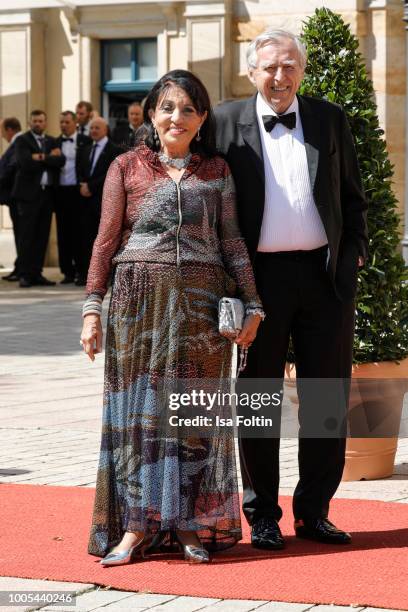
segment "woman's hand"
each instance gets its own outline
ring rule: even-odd
[[[256,337],[258,328],[261,321],[261,316],[257,314],[251,314],[245,317],[243,328],[238,336],[235,340],[236,343],[244,348],[248,348],[252,343]]]
[[[96,354],[102,352],[102,344],[103,334],[100,316],[96,314],[89,314],[84,317],[83,327],[82,330],[80,343],[82,344],[84,351],[93,362]]]

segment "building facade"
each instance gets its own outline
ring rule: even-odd
[[[48,113],[48,132],[55,135],[59,133],[58,118],[61,110],[73,109],[80,99],[90,100],[96,109],[113,124],[123,116],[129,100],[142,100],[157,77],[171,69],[180,68],[190,69],[200,76],[207,87],[214,103],[224,99],[249,96],[254,91],[246,75],[245,53],[249,41],[268,26],[280,27],[300,33],[303,20],[318,7],[325,6],[342,15],[358,38],[375,89],[381,125],[384,129],[391,160],[395,168],[395,189],[402,213],[404,208],[406,102],[407,98],[404,9],[403,0],[285,0],[197,0],[131,0],[125,2],[114,0],[0,0],[0,117],[17,116],[25,128],[30,109],[41,108]],[[9,224],[5,207],[1,207],[0,231],[7,231]]]

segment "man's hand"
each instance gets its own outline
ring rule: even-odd
[[[91,197],[92,195],[91,191],[90,191],[87,183],[83,182],[81,183],[80,184],[80,194],[84,197]]]
[[[256,314],[251,314],[245,318],[243,328],[238,336],[235,340],[236,343],[244,348],[248,348],[252,343],[256,337],[258,328],[261,321],[262,320],[260,316]]]
[[[45,154],[43,153],[33,153],[32,155],[32,159],[38,161],[43,161],[45,157]]]
[[[61,156],[62,154],[61,149],[57,147],[58,148],[55,148],[51,149],[50,155],[55,156]]]
[[[102,352],[102,346],[103,334],[100,316],[95,314],[89,314],[84,317],[83,329],[82,329],[80,343],[83,347],[84,352],[88,355],[92,362],[95,358],[95,354]]]

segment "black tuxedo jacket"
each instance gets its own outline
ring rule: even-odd
[[[15,140],[7,149],[0,160],[0,203],[9,205],[13,199],[11,194],[13,189],[16,174],[17,166],[15,147]]]
[[[44,171],[48,171],[49,185],[57,185],[59,170],[65,163],[65,158],[63,155],[59,156],[54,156],[49,154],[52,149],[57,147],[55,138],[45,135],[44,145],[45,157],[44,161],[32,160],[32,154],[41,152],[37,142],[31,131],[27,131],[16,139],[15,144],[15,150],[17,166],[17,170],[12,195],[17,200],[24,200],[28,201],[36,199],[40,185],[42,176]]]
[[[79,182],[86,182],[92,194],[92,199],[101,203],[103,187],[107,172],[111,163],[120,154],[124,151],[117,146],[112,141],[108,140],[96,163],[93,173],[91,174],[91,164],[90,159],[93,143],[88,144],[82,148],[78,156],[78,172]]]
[[[136,142],[136,132],[131,129],[128,122],[124,123],[119,123],[114,129],[112,135],[112,141],[126,151],[135,146]]]
[[[344,300],[354,297],[357,284],[358,256],[367,257],[367,236],[366,215],[367,205],[363,191],[353,140],[345,113],[340,106],[321,100],[298,95],[299,108],[304,136],[310,180],[317,209],[321,218],[328,238],[329,254],[327,269],[338,296]],[[256,112],[256,95],[248,100],[227,102],[215,108],[217,127],[217,147],[229,164],[236,184],[238,214],[241,231],[246,241],[251,260],[255,258],[262,223],[265,197],[265,180],[262,147]]]
[[[76,157],[75,161],[77,180],[79,183],[79,162],[81,154],[82,149],[88,145],[92,145],[92,139],[88,136],[84,134],[77,133],[76,140]],[[56,145],[62,150],[63,137],[61,134],[56,140]]]

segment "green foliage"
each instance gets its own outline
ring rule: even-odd
[[[357,302],[354,356],[356,362],[398,360],[408,355],[408,287],[404,282],[407,278],[405,264],[397,249],[399,245],[399,216],[396,209],[397,203],[391,185],[393,170],[389,160],[377,115],[372,82],[368,77],[363,59],[358,50],[358,41],[342,18],[325,8],[316,10],[314,15],[305,21],[302,36],[308,50],[308,65],[300,93],[340,104],[346,111],[354,138],[365,191],[369,206],[368,218],[369,238],[369,259],[360,274]]]

